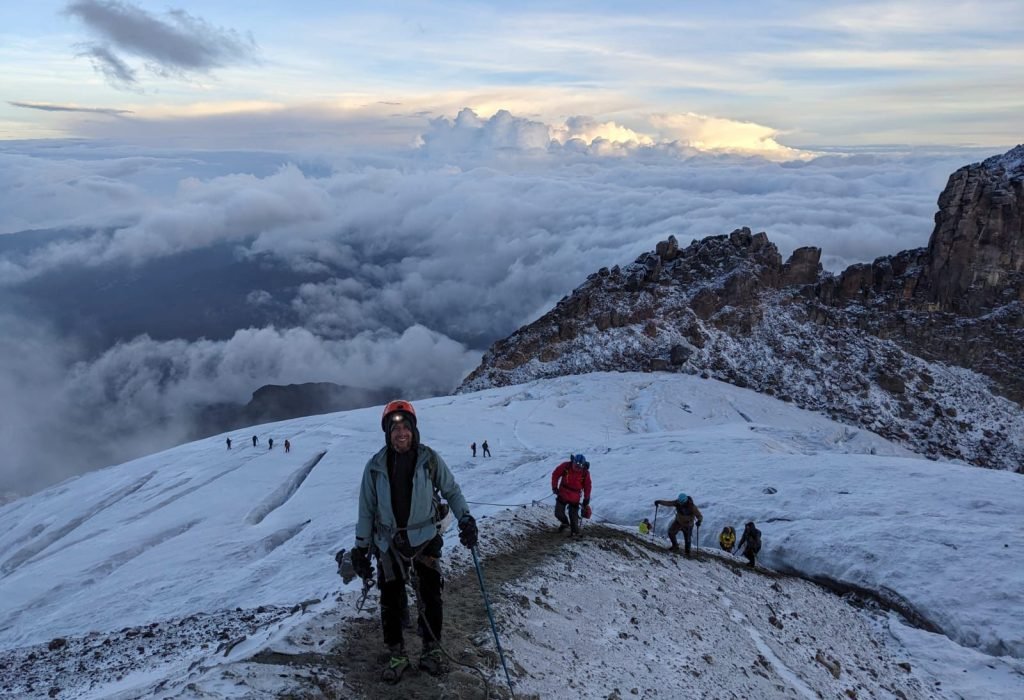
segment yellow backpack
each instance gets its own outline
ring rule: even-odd
[[[725,526],[722,531],[719,538],[720,545],[722,549],[728,552],[732,551],[735,545],[736,539],[736,534],[734,528],[730,526]]]

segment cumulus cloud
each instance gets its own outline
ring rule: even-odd
[[[780,133],[777,129],[754,123],[690,113],[658,115],[651,118],[652,123],[663,139],[676,140],[700,151],[758,155],[777,161],[808,160],[819,154],[783,146],[776,140]]]
[[[506,110],[500,110],[489,118],[482,118],[469,108],[463,108],[453,121],[443,116],[432,120],[429,129],[422,137],[424,151],[431,154],[500,153],[506,152],[536,153],[562,149],[604,156],[622,156],[643,155],[650,152],[684,157],[702,153],[730,154],[756,156],[775,161],[809,160],[819,154],[785,146],[776,139],[781,135],[778,129],[754,123],[690,113],[651,115],[637,129],[611,121],[602,121],[583,115],[573,116],[561,124],[548,125],[542,122],[515,116]],[[651,133],[644,133],[643,128],[648,128]]]
[[[488,119],[482,119],[470,108],[463,108],[453,121],[441,116],[431,121],[431,129],[423,137],[423,147],[428,152],[458,153],[463,152],[499,152],[507,150],[520,151],[544,151],[549,147],[551,140],[549,127],[541,122],[515,117],[506,110],[500,110]]]
[[[97,70],[119,87],[138,83],[137,73],[116,52],[123,52],[143,59],[151,72],[163,76],[188,74],[253,60],[257,48],[252,36],[244,36],[233,30],[216,27],[182,10],[169,10],[161,18],[133,4],[116,0],[77,0],[67,5],[64,13],[81,21],[100,41],[88,44],[82,53],[92,60]]]
[[[559,142],[564,143],[571,140],[577,140],[589,145],[597,141],[603,141],[620,144],[629,144],[643,146],[651,146],[655,144],[654,138],[612,121],[601,122],[590,117],[581,115],[568,118],[564,125],[554,129],[555,137]]]
[[[149,148],[250,149],[274,149],[290,152],[338,153],[347,156],[374,148],[379,156],[384,150],[404,156],[415,145],[422,160],[455,160],[478,156],[484,158],[568,152],[604,156],[634,157],[663,156],[684,158],[699,154],[727,154],[756,157],[779,162],[811,159],[821,154],[783,145],[783,130],[752,122],[690,113],[639,115],[627,123],[581,115],[549,123],[498,108],[489,118],[466,106],[453,117],[416,109],[394,111],[385,104],[355,99],[290,107],[267,103],[229,103],[216,106],[200,105],[183,112],[139,114],[115,124],[92,120],[68,120],[67,128],[80,136],[136,143]]]
[[[324,380],[365,389],[381,386],[398,386],[411,396],[421,396],[444,386],[453,387],[478,359],[480,354],[420,325],[411,325],[400,333],[385,331],[360,333],[343,341],[326,340],[303,328],[279,329],[271,328],[238,330],[228,341],[156,341],[145,335],[116,345],[94,360],[76,364],[71,371],[68,391],[85,410],[99,408],[89,404],[104,396],[119,396],[119,405],[102,418],[108,429],[113,433],[129,430],[134,423],[133,414],[143,413],[155,419],[169,419],[184,407],[200,406],[221,401],[247,402],[254,388],[266,383],[285,384]]]
[[[0,436],[5,446],[5,458],[0,464],[0,489],[26,493],[89,468],[115,463],[177,444],[194,433],[195,408],[224,401],[247,402],[255,388],[268,383],[283,384],[325,381],[356,387],[399,386],[410,399],[450,390],[478,361],[481,354],[417,324],[400,332],[364,332],[344,341],[328,341],[300,328],[281,330],[271,328],[239,330],[228,341],[155,341],[144,335],[112,347],[95,359],[72,362],[72,352],[54,334],[37,325],[6,315],[0,321],[0,389],[5,397],[18,397],[0,403]]]

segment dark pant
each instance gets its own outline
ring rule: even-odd
[[[440,570],[440,557],[443,540],[439,534],[414,558],[412,563],[418,588],[416,592],[418,604],[423,614],[417,613],[419,632],[425,643],[441,639],[443,616],[443,580]],[[403,611],[409,606],[406,591],[406,576],[411,576],[409,560],[396,553],[393,548],[383,555],[391,558],[391,567],[394,577],[388,582],[383,566],[379,566],[378,585],[380,590],[381,614],[384,642],[388,646],[403,644]]]
[[[689,554],[691,550],[692,531],[693,523],[685,524],[678,523],[678,520],[673,520],[668,530],[668,535],[673,548],[678,548],[677,535],[681,530],[684,537],[684,543],[685,553]]]
[[[559,497],[556,499],[555,512],[555,517],[563,524],[570,524],[572,533],[578,533],[579,529],[579,521],[580,505],[566,502]],[[568,507],[568,519],[565,513]]]

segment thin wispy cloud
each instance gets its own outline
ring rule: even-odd
[[[1017,141],[1024,65],[1017,28],[1024,20],[1024,4],[1010,0],[996,0],[983,6],[946,0],[857,3],[844,0],[816,5],[789,0],[768,5],[750,0],[687,6],[685,14],[670,4],[641,0],[631,4],[593,3],[494,3],[433,5],[427,14],[416,4],[303,3],[297,8],[267,5],[232,19],[226,4],[209,11],[199,0],[176,0],[170,12],[142,0],[65,0],[63,17],[28,5],[8,19],[8,36],[19,38],[4,47],[0,91],[30,103],[87,103],[96,97],[88,63],[114,87],[146,95],[146,100],[105,101],[106,107],[135,109],[140,118],[163,119],[168,133],[187,131],[197,110],[224,113],[223,105],[267,104],[296,118],[288,132],[302,138],[337,139],[329,129],[316,130],[316,104],[357,97],[365,104],[401,103],[407,113],[450,114],[467,105],[486,118],[504,109],[554,125],[580,113],[642,133],[638,120],[653,114],[693,114],[770,126],[785,134],[784,146],[894,143],[1011,145]],[[0,121],[10,134],[89,137],[88,126],[53,115],[31,119],[0,103]],[[70,62],[64,32],[71,18],[82,35],[81,59]],[[228,133],[235,147],[264,147],[266,133]],[[146,81],[168,76],[176,78],[174,89],[155,93]],[[919,97],[923,89],[943,97],[937,101]],[[892,116],[881,126],[873,116],[889,111]],[[260,61],[252,35],[260,38]]]
[[[119,87],[134,87],[137,82],[137,72],[110,50],[108,46],[96,44],[90,45],[86,44],[77,56],[89,58],[96,72],[104,76],[110,84]]]
[[[993,17],[1001,18],[1012,24],[1013,18],[1022,19],[1022,9],[1020,3],[1015,0],[986,0],[983,6],[976,3],[953,3],[939,7],[933,0],[886,0],[882,2],[862,2],[848,3],[838,7],[822,5],[819,9],[808,14],[805,23],[809,26],[833,26],[854,34],[870,34],[876,36],[894,35],[904,37],[910,35],[946,33],[957,34],[974,31],[990,32]]]
[[[77,0],[68,4],[64,12],[69,16],[80,20],[98,41],[87,44],[82,54],[93,60],[94,67],[114,85],[129,86],[138,83],[137,73],[119,54],[124,53],[143,59],[149,72],[163,76],[183,76],[197,72],[204,73],[213,69],[254,60],[257,46],[254,39],[231,29],[217,27],[183,10],[173,8],[160,17],[132,4],[115,0]]]
[[[94,108],[52,104],[23,102],[17,101],[8,101],[12,106],[50,112],[68,112],[92,114],[102,114],[116,116],[132,114],[131,110],[108,108]]]

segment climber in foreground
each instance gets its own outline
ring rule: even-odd
[[[374,571],[370,558],[371,552],[377,557],[383,637],[386,650],[382,680],[396,684],[410,665],[403,638],[402,617],[406,602],[406,581],[413,581],[418,603],[419,630],[424,645],[418,667],[432,675],[441,675],[448,670],[446,655],[440,644],[443,624],[442,577],[440,559],[443,543],[439,523],[443,519],[445,506],[436,499],[436,491],[442,495],[458,520],[461,543],[468,548],[474,548],[478,538],[477,526],[459,487],[445,462],[434,450],[420,442],[416,413],[411,403],[396,399],[385,406],[381,423],[385,436],[385,446],[368,461],[364,469],[359,497],[358,519],[351,565],[362,579],[372,578]]]
[[[670,551],[679,552],[677,534],[682,531],[684,538],[684,552],[686,557],[691,557],[692,530],[695,522],[698,528],[702,525],[702,514],[690,496],[681,492],[675,500],[655,500],[655,506],[675,507],[676,515],[668,530],[668,535],[671,542]]]
[[[560,463],[552,473],[551,480],[552,492],[556,495],[555,516],[560,523],[558,532],[564,532],[568,527],[571,535],[579,535],[580,505],[585,509],[589,508],[592,485],[589,469],[591,465],[582,454],[576,454],[571,456],[569,461]],[[568,518],[565,512],[568,508]]]

